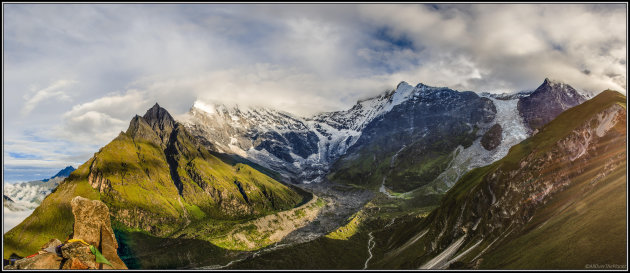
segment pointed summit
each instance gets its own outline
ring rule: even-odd
[[[172,131],[175,126],[175,121],[165,108],[160,107],[157,102],[153,107],[148,110],[143,117],[150,126],[158,135],[163,141],[168,139],[168,137]]]
[[[586,100],[578,91],[568,84],[558,81],[546,78],[543,82],[530,96],[541,96],[544,92],[554,96],[556,99],[565,100],[567,105],[571,105],[571,107],[581,103]]]
[[[517,107],[527,126],[532,130],[538,129],[553,119],[565,110],[580,104],[587,99],[569,85],[562,82],[545,78],[544,82],[532,93],[528,96],[520,98]]]
[[[175,121],[165,108],[160,107],[157,102],[153,107],[148,110],[143,117],[155,130],[156,123],[162,131],[166,127],[164,126],[172,128]]]
[[[400,88],[401,85],[405,86],[409,86],[409,84],[405,81],[401,81],[396,87],[396,89]]]
[[[132,119],[126,133],[129,136],[133,138],[142,138],[150,141],[158,145],[163,146],[167,143],[171,133],[176,126],[176,122],[166,109],[162,108],[157,103],[142,116],[136,115]]]
[[[541,85],[540,87],[539,85],[539,89],[544,86],[548,86],[553,88],[558,87],[570,86],[569,85],[557,80],[551,79],[547,77],[546,77]],[[571,88],[572,90],[572,87]]]

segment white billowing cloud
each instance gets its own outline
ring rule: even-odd
[[[25,115],[29,113],[41,102],[45,100],[55,99],[62,101],[69,101],[70,97],[62,90],[63,88],[76,83],[76,81],[66,80],[59,80],[47,87],[35,92],[35,94],[31,95],[25,95],[24,98],[26,101],[22,110],[22,114]]]
[[[34,210],[19,211],[15,212],[3,207],[3,234],[9,231],[13,228],[19,224],[29,216],[31,215]]]
[[[452,86],[462,82],[463,89],[491,91],[505,89],[518,90],[533,88],[546,77],[561,79],[575,87],[597,92],[610,88],[626,93],[626,81],[625,76],[626,70],[626,6],[558,5],[507,5],[445,5],[436,10],[426,5],[412,6],[407,5],[361,6],[361,10],[364,15],[373,19],[375,25],[386,24],[394,35],[409,37],[415,45],[423,47],[422,54],[424,63],[406,72],[420,71],[431,69],[444,78],[459,60],[467,60],[480,74],[459,73],[445,85]],[[430,82],[434,79],[419,79]]]
[[[139,114],[143,114],[150,106],[147,95],[142,92],[133,89],[121,94],[112,94],[81,104],[75,106],[69,111],[62,115],[64,123],[53,132],[64,139],[91,145],[100,145],[102,146],[112,140],[118,133],[127,129],[129,122],[134,115]]]
[[[148,100],[147,95],[138,90],[131,89],[122,94],[121,92],[113,93],[88,102],[76,105],[69,111],[63,114],[65,118],[81,116],[89,112],[94,112],[107,113],[108,115],[118,119],[128,119],[140,111],[147,111],[143,108],[147,105]]]
[[[547,77],[564,81],[577,88],[598,92],[607,88],[626,92],[627,55],[626,40],[626,5],[543,5],[539,4],[429,5],[406,4],[402,5],[210,5],[206,4],[114,5],[33,5],[8,4],[4,6],[4,103],[5,141],[25,140],[44,150],[31,151],[46,160],[81,162],[127,127],[134,114],[142,114],[157,101],[176,117],[186,112],[196,100],[267,106],[302,115],[310,115],[317,112],[347,109],[358,99],[369,97],[395,87],[401,81],[477,91],[508,92],[535,88]],[[46,144],[65,148],[57,153],[46,153]],[[10,152],[23,151],[28,145],[4,147]],[[26,164],[27,159],[9,157],[16,164]],[[33,90],[25,98],[22,90]],[[48,87],[31,87],[50,83]],[[34,160],[32,164],[45,164]]]
[[[52,168],[59,169],[68,165],[79,165],[83,163],[85,159],[75,159],[68,155],[67,151],[71,150],[75,152],[84,152],[93,153],[94,146],[86,149],[80,145],[66,141],[43,141],[30,137],[26,137],[22,139],[6,140],[3,144],[4,148],[3,159],[4,166],[6,171],[7,166],[14,167],[27,167],[38,166],[44,168]],[[19,151],[20,156],[13,155],[11,151]]]
[[[189,110],[196,99],[207,102],[257,106],[270,107],[304,116],[308,116],[323,111],[334,111],[347,108],[363,97],[367,90],[369,94],[375,94],[396,86],[386,84],[390,80],[380,76],[328,79],[317,73],[300,73],[297,68],[280,66],[267,63],[258,63],[253,65],[240,67],[236,69],[194,74],[187,77],[181,77],[170,79],[149,78],[135,83],[136,87],[143,86],[146,94],[150,94],[159,103],[175,116]],[[185,101],[180,106],[176,101]]]

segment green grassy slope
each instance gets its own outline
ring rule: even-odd
[[[93,199],[100,199],[109,206],[113,225],[119,231],[131,232],[135,231],[158,237],[166,237],[190,224],[207,221],[250,219],[292,208],[303,202],[304,196],[246,164],[238,163],[231,165],[224,162],[204,149],[181,125],[173,121],[174,126],[160,125],[151,120],[152,125],[142,117],[136,116],[132,121],[127,131],[102,148],[59,186],[56,192],[50,194],[29,218],[5,234],[5,258],[14,253],[23,256],[30,254],[51,238],[65,239],[71,232],[73,220],[69,203],[72,197],[79,195]]]
[[[418,268],[459,239],[466,236],[461,247],[452,257],[462,254],[464,250],[471,250],[459,259],[467,267],[472,267],[478,256],[482,259],[480,264],[481,268],[563,268],[584,269],[585,264],[623,262],[625,257],[626,187],[626,114],[622,113],[616,123],[605,136],[592,138],[588,154],[573,161],[568,159],[578,150],[582,130],[596,131],[606,110],[626,112],[626,97],[615,91],[605,91],[594,98],[561,114],[553,121],[541,128],[540,132],[512,148],[506,157],[488,166],[475,169],[466,174],[444,196],[439,207],[430,214],[425,221],[415,223],[413,228],[401,227],[391,232],[389,245],[385,248],[385,252],[393,252],[407,244],[397,255],[386,256],[375,262],[375,268]],[[543,203],[535,200],[546,194],[547,190],[553,190]],[[412,239],[426,231],[426,235],[411,243]],[[497,201],[498,206],[491,206]]]
[[[579,184],[559,194],[538,213],[525,228],[523,232],[511,238],[484,256],[480,268],[529,269],[588,269],[587,265],[596,264],[604,265],[609,264],[622,265],[626,263],[626,254],[625,249],[627,245],[626,235],[627,227],[626,217],[627,209],[625,205],[627,198],[627,178],[625,174],[625,167],[620,167],[603,180],[598,182],[594,191],[585,196]],[[588,185],[588,179],[582,182]]]
[[[100,196],[98,192],[94,191],[87,181],[66,182],[60,183],[56,190],[45,198],[29,217],[8,232],[4,234],[4,258],[7,259],[10,255],[14,253],[22,257],[30,255],[36,252],[41,246],[52,238],[65,239],[72,233],[73,227],[74,217],[71,210],[70,201],[75,196],[82,196],[94,200],[98,200]],[[74,178],[82,174],[87,173],[87,162],[76,170],[70,175],[69,179]]]

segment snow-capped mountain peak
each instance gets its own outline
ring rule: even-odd
[[[484,117],[477,126],[481,135],[495,124],[516,134],[497,139],[503,143],[489,152],[478,143],[469,153],[462,153],[462,159],[478,158],[484,153],[483,163],[492,162],[505,153],[510,146],[526,137],[524,126],[529,125],[526,113],[535,112],[544,114],[550,118],[558,114],[547,109],[535,109],[522,102],[534,99],[546,98],[562,107],[550,107],[562,110],[580,103],[584,99],[569,85],[546,78],[544,83],[534,91],[505,94],[474,93],[469,91],[461,92],[445,87],[433,87],[419,82],[415,87],[402,80],[394,90],[389,90],[375,96],[360,100],[348,110],[320,113],[310,117],[303,117],[265,107],[245,106],[197,100],[182,122],[196,137],[206,140],[208,148],[224,153],[237,154],[283,175],[289,180],[300,183],[316,181],[323,178],[333,164],[348,153],[352,153],[351,147],[365,145],[375,135],[384,134],[376,129],[411,132],[421,127],[430,130],[428,126],[433,120],[443,119],[443,123],[468,118],[457,116],[464,112],[469,111],[471,117]],[[504,117],[494,120],[485,120],[498,113]],[[473,131],[473,123],[462,122],[456,124],[465,124]],[[420,132],[410,137],[424,137],[425,133]],[[432,121],[420,122],[428,116],[433,116]]]

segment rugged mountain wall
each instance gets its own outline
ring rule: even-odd
[[[402,82],[393,90],[372,98],[359,101],[349,110],[324,113],[304,118],[268,108],[233,106],[195,102],[184,123],[194,136],[211,149],[240,156],[279,173],[286,179],[296,183],[322,182],[325,176],[337,182],[376,189],[381,185],[382,191],[405,191],[417,189],[426,194],[445,192],[465,173],[471,169],[489,164],[505,156],[509,148],[532,134],[529,124],[543,125],[563,111],[584,101],[583,96],[566,84],[546,80],[537,90],[510,94],[496,94],[465,92],[459,92],[445,88],[431,87],[421,84],[415,87]],[[542,108],[537,103],[542,100],[546,101]]]
[[[383,115],[377,117],[366,126],[357,142],[336,162],[331,171],[330,179],[334,181],[363,185],[376,185],[383,183],[395,191],[408,191],[424,185],[432,181],[446,169],[453,158],[452,152],[459,146],[469,147],[491,124],[495,117],[496,107],[490,99],[479,96],[473,92],[460,92],[445,88],[436,88],[420,84],[410,90],[402,102]]]
[[[625,213],[609,210],[613,208],[624,210],[626,197],[624,189],[626,178],[627,113],[625,96],[613,91],[605,91],[594,98],[561,114],[550,123],[540,128],[540,132],[512,148],[506,157],[490,165],[473,170],[460,179],[442,200],[440,207],[431,213],[425,221],[415,226],[413,247],[407,247],[398,257],[386,256],[379,265],[385,267],[395,264],[413,268],[445,268],[451,265],[467,267],[565,268],[584,269],[584,263],[622,263],[625,259]],[[393,240],[388,247],[392,250],[398,249],[410,239]],[[577,238],[584,238],[588,241],[596,240],[597,244],[581,241]],[[612,193],[616,197],[606,197]]]
[[[387,110],[388,105],[392,105],[392,92],[387,92],[376,97],[360,101],[349,110],[319,114],[308,118],[299,117],[282,111],[260,107],[247,107],[235,105],[209,104],[199,101],[195,102],[184,122],[186,128],[208,148],[214,151],[234,154],[251,160],[258,164],[276,171],[294,183],[304,183],[320,181],[327,172],[330,164],[342,155],[358,138],[364,126],[376,116]]]

